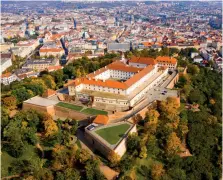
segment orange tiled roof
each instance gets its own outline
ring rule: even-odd
[[[126,81],[124,83],[129,87],[138,81],[152,70],[154,67],[153,65],[150,65],[148,66],[138,73],[136,74]]]
[[[142,42],[143,45],[147,47],[152,46],[152,43],[148,42]]]
[[[1,78],[7,78],[11,76],[12,75],[9,71],[8,73],[3,74],[2,73]]]
[[[76,80],[68,80],[68,81],[65,85],[64,83],[64,87],[66,87],[76,82],[74,81]]]
[[[46,69],[49,71],[58,70],[63,68],[63,67],[59,65],[57,66],[50,66]]]
[[[142,68],[138,68],[130,66],[127,66],[123,63],[119,61],[116,61],[108,65],[108,67],[109,69],[122,71],[129,72],[135,72],[135,73],[141,70],[142,70]]]
[[[53,34],[50,39],[53,40],[59,39],[64,35],[62,34]]]
[[[93,123],[100,124],[104,124],[104,125],[108,124],[108,120],[109,120],[108,116],[104,115],[96,115],[98,116],[94,119]]]
[[[150,58],[143,58],[141,59],[146,59],[150,61],[149,66],[148,65],[145,69],[128,66],[127,66],[123,63],[119,61],[116,61],[112,63],[106,67],[100,69],[88,75],[84,78],[78,78],[65,84],[65,86],[67,86],[72,85],[77,86],[81,84],[95,85],[96,86],[106,87],[118,89],[124,89],[124,90],[128,88],[139,80],[147,74],[153,69],[156,62],[154,59]],[[125,82],[121,82],[112,80],[105,80],[105,81],[93,78],[97,75],[109,69],[118,70],[122,71],[131,72],[135,72],[136,74],[126,81]]]
[[[132,57],[129,61],[129,62],[134,63],[140,63],[149,65],[153,65],[157,64],[156,60],[152,58],[148,57]]]
[[[127,81],[123,82],[116,81],[112,80],[108,80],[102,81],[104,80],[99,80],[88,78],[83,78],[75,79],[73,84],[72,82],[68,84],[67,82],[67,85],[70,85],[75,84],[73,85],[77,86],[81,84],[95,85],[96,86],[106,87],[118,89],[122,89],[124,90],[128,88],[135,83],[144,76],[151,71],[154,67],[153,65],[150,65],[148,66],[139,72],[137,73],[129,79]]]
[[[114,88],[123,89],[127,89],[127,85],[125,83],[117,81],[111,80],[104,80],[106,81],[93,79],[88,78],[90,79],[86,78],[78,78],[80,79],[75,79],[74,85],[77,86],[80,84],[84,84],[93,85],[104,87]]]
[[[177,62],[177,60],[175,58],[167,56],[158,56],[156,59],[156,61],[162,63],[162,62],[167,63],[176,64]]]
[[[87,75],[87,77],[91,77],[92,78],[108,70],[109,69],[113,70],[117,70],[126,72],[130,72],[137,73],[137,72],[142,70],[142,68],[139,68],[128,66],[123,63],[119,61],[116,61],[112,63],[107,66],[104,67],[92,73]]]

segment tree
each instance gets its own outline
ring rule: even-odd
[[[75,120],[71,120],[69,124],[71,125],[70,132],[72,135],[75,135],[78,128],[78,122]]]
[[[160,115],[158,111],[154,109],[148,109],[147,113],[146,111],[145,123],[146,121],[145,125],[144,123],[145,131],[149,131],[146,133],[150,132],[152,134],[156,132],[157,125],[158,123],[158,119]]]
[[[141,115],[139,114],[138,114],[134,116],[133,119],[134,124],[137,124],[143,119]]]
[[[139,143],[140,139],[136,133],[133,133],[129,135],[127,139],[127,148],[130,152],[134,152],[133,151],[138,149],[139,147]]]
[[[116,153],[114,151],[110,151],[110,153],[108,155],[108,160],[109,160],[111,164],[110,163],[111,167],[112,167],[116,166],[120,160],[120,156]]]
[[[58,171],[57,170],[55,180],[66,180],[65,177],[65,176],[62,172]]]
[[[123,158],[122,158],[119,164],[120,164],[120,168],[121,172],[125,172],[131,169],[135,164],[134,160],[131,156],[127,155]]]
[[[10,165],[11,166],[10,173],[15,174],[27,173],[31,173],[34,169],[33,169],[31,164],[30,161],[26,160],[25,160],[15,159],[17,160],[12,161]]]
[[[70,78],[75,75],[75,69],[72,65],[68,65],[64,67],[63,70],[64,74],[67,74],[69,77]]]
[[[54,78],[50,75],[43,75],[43,77],[42,78],[47,87],[51,89],[55,89],[56,85],[54,81]]]
[[[172,132],[167,139],[166,147],[166,151],[167,155],[176,155],[178,153],[182,151],[182,147],[180,139],[178,138],[176,133],[174,132]]]
[[[8,108],[10,109],[8,110],[12,110],[16,108],[16,98],[13,96],[10,96],[2,98],[2,101],[4,105]]]
[[[12,96],[13,94],[16,98],[18,103],[20,103],[32,97],[32,93],[31,95],[30,92],[29,92],[24,88],[26,87],[22,87],[18,89],[14,89],[12,92]]]
[[[139,156],[141,158],[146,158],[147,156],[147,150],[146,146],[142,146],[144,147],[141,147],[141,150]]]
[[[183,86],[182,93],[184,93],[186,97],[189,95],[192,88],[190,84],[186,84]]]
[[[82,73],[80,69],[78,68],[75,73],[75,76],[78,78],[82,76]]]
[[[8,125],[4,128],[3,137],[6,142],[7,142],[4,146],[7,151],[10,155],[14,157],[18,157],[22,155],[24,151],[25,142],[23,141],[23,137],[22,132],[20,127],[21,121],[10,121]]]
[[[89,180],[104,180],[106,179],[102,173],[100,172],[99,167],[99,160],[97,159],[91,158],[93,159],[89,159],[86,164],[85,166],[86,174],[86,179]]]
[[[1,107],[1,135],[3,132],[5,127],[8,125],[9,121],[9,110],[7,108],[3,107]]]
[[[152,155],[156,155],[155,156],[159,154],[160,150],[158,146],[158,142],[155,136],[154,135],[150,135],[148,139],[147,146],[148,152],[152,154]]]
[[[64,74],[63,70],[58,70],[53,72],[50,74],[54,77],[56,85],[57,84],[61,84],[63,81],[63,79],[64,75],[68,76],[66,79],[70,78],[69,77],[67,74]]]
[[[188,70],[187,68],[188,73],[192,73],[190,74],[195,75],[199,73],[200,71],[199,67],[196,65],[190,65],[192,64],[188,65]]]
[[[181,88],[185,85],[186,85],[188,81],[188,77],[184,75],[183,75],[181,76],[180,76],[178,81],[176,85],[177,87]]]
[[[91,157],[90,153],[86,150],[84,149],[82,149],[80,154],[79,155],[79,159],[80,163],[85,164]]]
[[[162,164],[160,163],[155,163],[152,165],[151,174],[152,179],[156,180],[160,179],[162,175],[163,175],[165,171]]]
[[[58,131],[58,127],[54,120],[52,118],[49,114],[44,114],[43,121],[45,132],[45,136],[47,137],[55,135]]]
[[[158,111],[154,109],[148,109],[147,113],[146,111],[146,116],[145,121],[149,123],[150,125],[153,124],[157,124],[158,120],[158,119],[160,115]]]
[[[197,103],[201,105],[203,105],[206,100],[206,98],[204,94],[203,95],[203,91],[202,93],[199,89],[195,89],[191,90],[191,91],[189,95],[188,99],[190,103]]]
[[[187,179],[185,171],[179,168],[173,168],[169,170],[168,171],[168,175],[172,178],[170,179],[179,180],[186,180]]]
[[[158,110],[160,114],[160,119],[163,120],[159,122],[163,124],[164,124],[170,128],[175,129],[178,127],[179,121],[179,113],[178,109],[180,106],[179,102],[178,102],[177,98],[172,97],[168,97],[166,101],[161,101],[158,105]]]
[[[67,168],[64,173],[65,175],[65,179],[74,180],[80,180],[81,178],[80,174],[76,169],[72,168]]]

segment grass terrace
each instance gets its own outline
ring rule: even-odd
[[[91,108],[87,108],[81,111],[81,112],[92,115],[100,115],[98,114],[102,115],[106,115],[109,113],[105,111],[104,111]]]
[[[110,144],[113,145],[115,145],[123,136],[126,132],[131,126],[132,125],[125,123],[127,124],[122,124],[118,125],[105,128],[97,130],[94,132],[97,134]]]
[[[99,114],[103,115],[107,115],[108,113],[108,112],[101,110],[90,108],[86,108],[86,109],[82,106],[80,106],[72,104],[61,102],[57,103],[59,104],[55,104],[58,106],[73,110],[87,114],[92,115],[99,115]]]
[[[81,112],[80,111],[84,108],[81,106],[79,106],[71,104],[60,102],[56,105],[59,106],[73,110]]]

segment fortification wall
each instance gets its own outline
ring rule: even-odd
[[[176,75],[170,82],[167,86],[166,88],[170,89],[174,88],[175,84],[178,82],[179,78],[179,73],[176,74]]]
[[[36,105],[27,103],[28,102],[24,102],[23,105],[22,109],[25,110],[33,109],[37,111],[38,112],[42,112],[50,114],[52,116],[56,115],[55,114],[55,111],[54,106],[46,106],[48,107]]]
[[[69,109],[57,106],[55,106],[55,114],[57,117],[72,118],[70,119],[81,120],[86,119],[90,116],[89,115],[81,113],[82,112],[78,112],[73,110],[69,110]]]

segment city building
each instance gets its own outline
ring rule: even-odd
[[[204,60],[203,59],[200,55],[198,55],[193,58],[193,62],[200,63]]]
[[[9,73],[4,73],[6,74],[2,74],[1,77],[1,83],[5,85],[8,85],[12,82],[17,80],[18,78],[15,74]]]
[[[0,54],[1,64],[1,73],[5,71],[6,69],[12,65],[12,54],[10,53],[2,53]]]
[[[40,52],[40,56],[48,56],[52,55],[55,56],[59,56],[59,57],[63,55],[64,53],[64,49],[62,48],[41,48],[39,52]]]
[[[130,50],[130,43],[108,43],[107,48],[108,52],[115,52],[120,51],[125,52]]]
[[[37,59],[33,60],[27,60],[25,64],[24,64],[22,68],[28,69],[32,69],[36,71],[41,71],[45,70],[49,68],[49,70],[50,70],[52,66],[58,66],[59,64],[59,60],[57,59]],[[53,68],[57,68],[59,67],[55,67]]]

